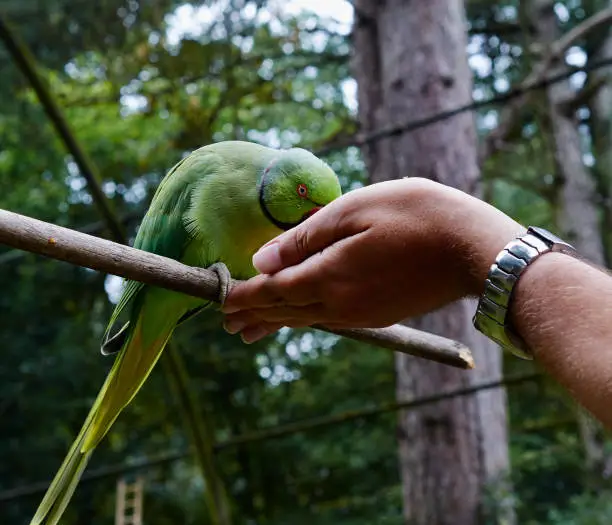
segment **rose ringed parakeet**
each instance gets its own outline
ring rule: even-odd
[[[300,223],[323,206],[341,195],[338,177],[325,163],[308,151],[298,148],[278,150],[242,141],[228,141],[201,147],[176,164],[163,179],[139,228],[133,247],[178,260],[188,265],[227,270],[236,279],[248,279],[257,273],[252,264],[252,255],[264,244],[282,232]],[[119,301],[109,321],[102,350],[104,354],[117,353],[114,363],[78,435],[29,525],[50,525],[58,523],[96,446],[106,434],[121,411],[134,397],[152,370],[177,324],[213,303],[183,294],[133,281],[126,281]],[[128,314],[129,321],[112,338],[108,337],[122,314]]]

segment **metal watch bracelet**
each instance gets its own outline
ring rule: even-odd
[[[578,255],[572,246],[546,230],[530,226],[526,233],[508,243],[497,256],[488,273],[483,294],[480,298],[473,320],[475,328],[507,350],[511,352],[518,357],[529,360],[533,359],[531,352],[522,338],[515,332],[508,318],[508,312],[514,288],[520,276],[530,264],[542,255],[548,252],[561,252],[574,256]]]

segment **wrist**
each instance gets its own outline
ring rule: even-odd
[[[479,296],[484,292],[485,284],[490,268],[494,263],[497,256],[509,242],[518,237],[526,232],[525,228],[511,219],[508,221],[502,221],[493,228],[486,227],[486,222],[482,223],[480,231],[475,232],[471,243],[472,254],[467,271],[469,280],[469,295],[474,296]]]
[[[536,347],[530,337],[528,319],[532,315],[527,313],[538,309],[533,309],[529,302],[537,302],[543,292],[559,289],[564,283],[563,275],[577,266],[584,264],[577,259],[567,254],[556,252],[548,252],[537,259],[524,270],[513,291],[513,297],[508,309],[508,318],[515,329],[526,341],[531,347]]]
[[[476,328],[490,338],[497,342],[505,349],[520,357],[527,359],[533,359],[533,354],[528,345],[517,330],[511,320],[510,309],[514,306],[515,294],[517,286],[528,269],[544,255],[556,252],[576,256],[576,251],[571,245],[542,228],[530,227],[526,233],[508,243],[495,259],[495,263],[491,266],[483,294],[481,295],[473,321]]]
[[[395,197],[397,209],[401,214],[403,210],[407,210],[405,220],[418,224],[424,244],[425,252],[430,255],[428,267],[439,281],[442,271],[444,285],[453,297],[458,298],[469,296],[476,297],[482,294],[489,269],[494,262],[497,255],[507,243],[526,231],[524,227],[496,208],[460,190],[427,179],[415,178],[405,178],[400,181],[393,181],[398,185],[393,197],[386,196],[387,203]]]
[[[454,210],[450,215],[449,222],[446,227],[450,234],[450,243],[455,249],[454,255],[458,260],[459,274],[458,278],[462,281],[464,296],[478,297],[483,293],[488,273],[497,256],[509,242],[526,232],[526,228],[496,208],[474,197],[458,192],[454,202],[448,202],[449,209]]]

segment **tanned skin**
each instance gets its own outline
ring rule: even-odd
[[[410,317],[422,315],[463,297],[481,295],[488,270],[501,248],[526,229],[497,209],[460,191],[423,179],[411,178],[375,184],[349,193],[326,206],[300,225],[282,234],[262,247],[253,258],[254,266],[262,273],[233,289],[224,306],[226,331],[237,333],[248,343],[258,340],[284,326],[301,327],[317,323],[333,328],[386,326]],[[539,258],[523,273],[515,290],[510,311],[511,320],[532,351],[535,359],[579,401],[608,427],[612,428],[612,292],[612,277],[603,270],[564,254],[548,253]]]

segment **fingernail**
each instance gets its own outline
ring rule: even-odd
[[[223,324],[224,330],[230,334],[235,334],[239,332],[246,326],[245,322],[238,320],[226,320]]]
[[[279,248],[279,243],[275,243],[262,247],[259,251],[255,253],[252,259],[253,266],[261,273],[270,273],[281,268],[282,264],[281,263]]]
[[[226,304],[223,304],[221,308],[221,312],[225,314],[231,314],[236,312],[240,310],[240,308],[231,306]]]
[[[264,337],[269,334],[266,329],[260,326],[256,326],[241,333],[241,337],[242,341],[246,344],[250,344],[256,342]]]

